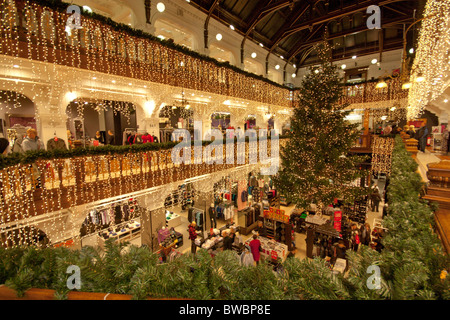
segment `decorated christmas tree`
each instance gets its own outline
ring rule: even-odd
[[[291,199],[299,207],[307,209],[310,204],[315,204],[319,208],[329,205],[337,198],[350,202],[360,195],[364,189],[357,186],[356,182],[363,174],[358,165],[363,161],[362,157],[349,155],[349,150],[358,138],[359,134],[355,124],[351,124],[346,118],[350,111],[346,109],[347,105],[339,103],[343,93],[342,82],[337,71],[337,67],[330,62],[330,49],[329,44],[325,41],[316,47],[320,61],[320,67],[311,67],[308,74],[303,79],[291,119],[292,136],[280,152],[281,168],[274,178],[276,186],[280,193]]]

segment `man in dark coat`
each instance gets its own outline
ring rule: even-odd
[[[419,150],[423,152],[425,152],[427,136],[428,136],[428,130],[427,126],[423,123],[422,122],[421,128],[417,131],[417,135],[416,138],[419,142]]]

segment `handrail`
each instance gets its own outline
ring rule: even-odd
[[[233,168],[251,163],[249,155],[254,152],[259,156],[258,144],[250,142],[245,142],[245,163],[238,163],[237,159],[238,153],[237,144],[234,145],[234,159],[230,159],[224,146],[222,155],[223,163],[206,164],[203,160],[201,164],[194,164],[195,146],[191,146],[191,164],[174,164],[171,158],[172,149],[148,150],[133,152],[82,155],[66,158],[37,159],[33,164],[18,164],[0,170],[0,224],[6,224],[15,221],[65,209],[84,204],[152,188],[163,185]],[[267,143],[267,151],[269,155],[277,151],[272,148],[272,143]],[[202,155],[206,154],[208,146],[202,145]],[[279,144],[283,145],[285,140],[280,140]]]
[[[18,297],[15,290],[1,284],[0,289],[0,300],[56,300],[55,295],[56,290],[50,289],[31,288],[25,291],[24,295],[22,297]],[[102,293],[94,292],[69,291],[67,295],[67,300],[131,300],[133,295],[124,294]],[[146,301],[147,300],[193,300],[186,298],[155,298],[147,297]]]
[[[71,31],[71,36],[65,32],[66,22],[70,15],[62,10],[63,3],[57,3],[50,7],[51,3],[46,1],[30,2],[23,0],[8,1],[7,13],[10,19],[0,24],[0,35],[3,43],[0,47],[0,54],[41,61],[99,72],[197,90],[287,107],[291,106],[290,89],[251,75],[220,64],[212,58],[208,59],[182,51],[175,45],[169,47],[169,42],[162,42],[147,34],[110,21],[106,22],[99,20],[97,15],[83,15],[83,29]]]

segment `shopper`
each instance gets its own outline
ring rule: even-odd
[[[105,142],[102,135],[101,135],[100,131],[96,131],[96,134],[94,139],[97,141],[99,142],[97,143],[104,145],[105,143]]]
[[[230,233],[229,236],[232,240],[232,242],[233,244],[236,240],[236,229],[235,227],[231,227],[230,229]]]
[[[264,236],[264,238],[267,234],[267,232],[265,226],[263,225],[263,221],[259,220],[258,219],[256,230],[255,228],[255,233],[259,236]]]
[[[371,229],[369,223],[365,223],[361,228],[360,232],[361,236],[361,243],[367,246],[370,244],[371,240]]]
[[[338,258],[342,259],[346,259],[346,252],[347,248],[346,248],[343,240],[341,238],[335,246],[334,245],[333,259],[332,264],[334,265],[337,259]]]
[[[376,187],[373,192],[371,196],[372,202],[372,211],[375,212],[379,212],[379,204],[381,200],[381,198],[380,193],[378,188]]]
[[[196,246],[195,241],[197,237],[196,226],[196,222],[194,221],[192,221],[188,228],[189,234],[189,238],[191,241],[191,253],[195,254],[196,252],[197,244]]]
[[[44,145],[40,139],[37,135],[37,131],[33,128],[29,128],[26,132],[27,133],[27,137],[23,140],[22,145],[21,145],[24,152],[29,151],[45,150],[44,149]]]
[[[410,125],[407,131],[405,132],[411,137],[409,138],[414,138],[416,134],[415,127],[414,125]]]
[[[423,152],[425,152],[427,136],[428,136],[428,129],[425,124],[425,123],[422,122],[420,129],[417,132],[417,136],[416,138],[419,142],[419,150]]]
[[[352,224],[351,227],[351,247],[354,252],[358,251],[358,249],[360,242],[360,234],[356,224]]]
[[[233,238],[231,237],[230,236],[227,231],[224,231],[223,234],[224,239],[223,242],[223,250],[232,250]]]
[[[4,138],[0,138],[0,155],[2,155],[4,156],[8,154],[10,148],[8,140]]]
[[[21,145],[23,152],[32,151],[45,150],[43,142],[40,139],[37,135],[37,131],[33,128],[29,128],[26,132],[27,136],[23,141]],[[41,188],[41,173],[39,169],[35,163],[34,162],[31,166],[31,170],[34,181],[34,184],[35,188]]]
[[[114,132],[113,132],[110,130],[108,130],[108,133],[107,144],[111,145],[115,145],[115,137]]]
[[[253,240],[250,242],[250,246],[254,261],[255,261],[258,266],[260,259],[261,243],[258,239],[258,237],[255,233],[253,236]]]

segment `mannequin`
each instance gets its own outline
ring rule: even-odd
[[[209,215],[209,216],[211,223],[211,227],[213,228],[217,228],[216,215],[215,208],[213,203],[212,202],[208,211]]]

